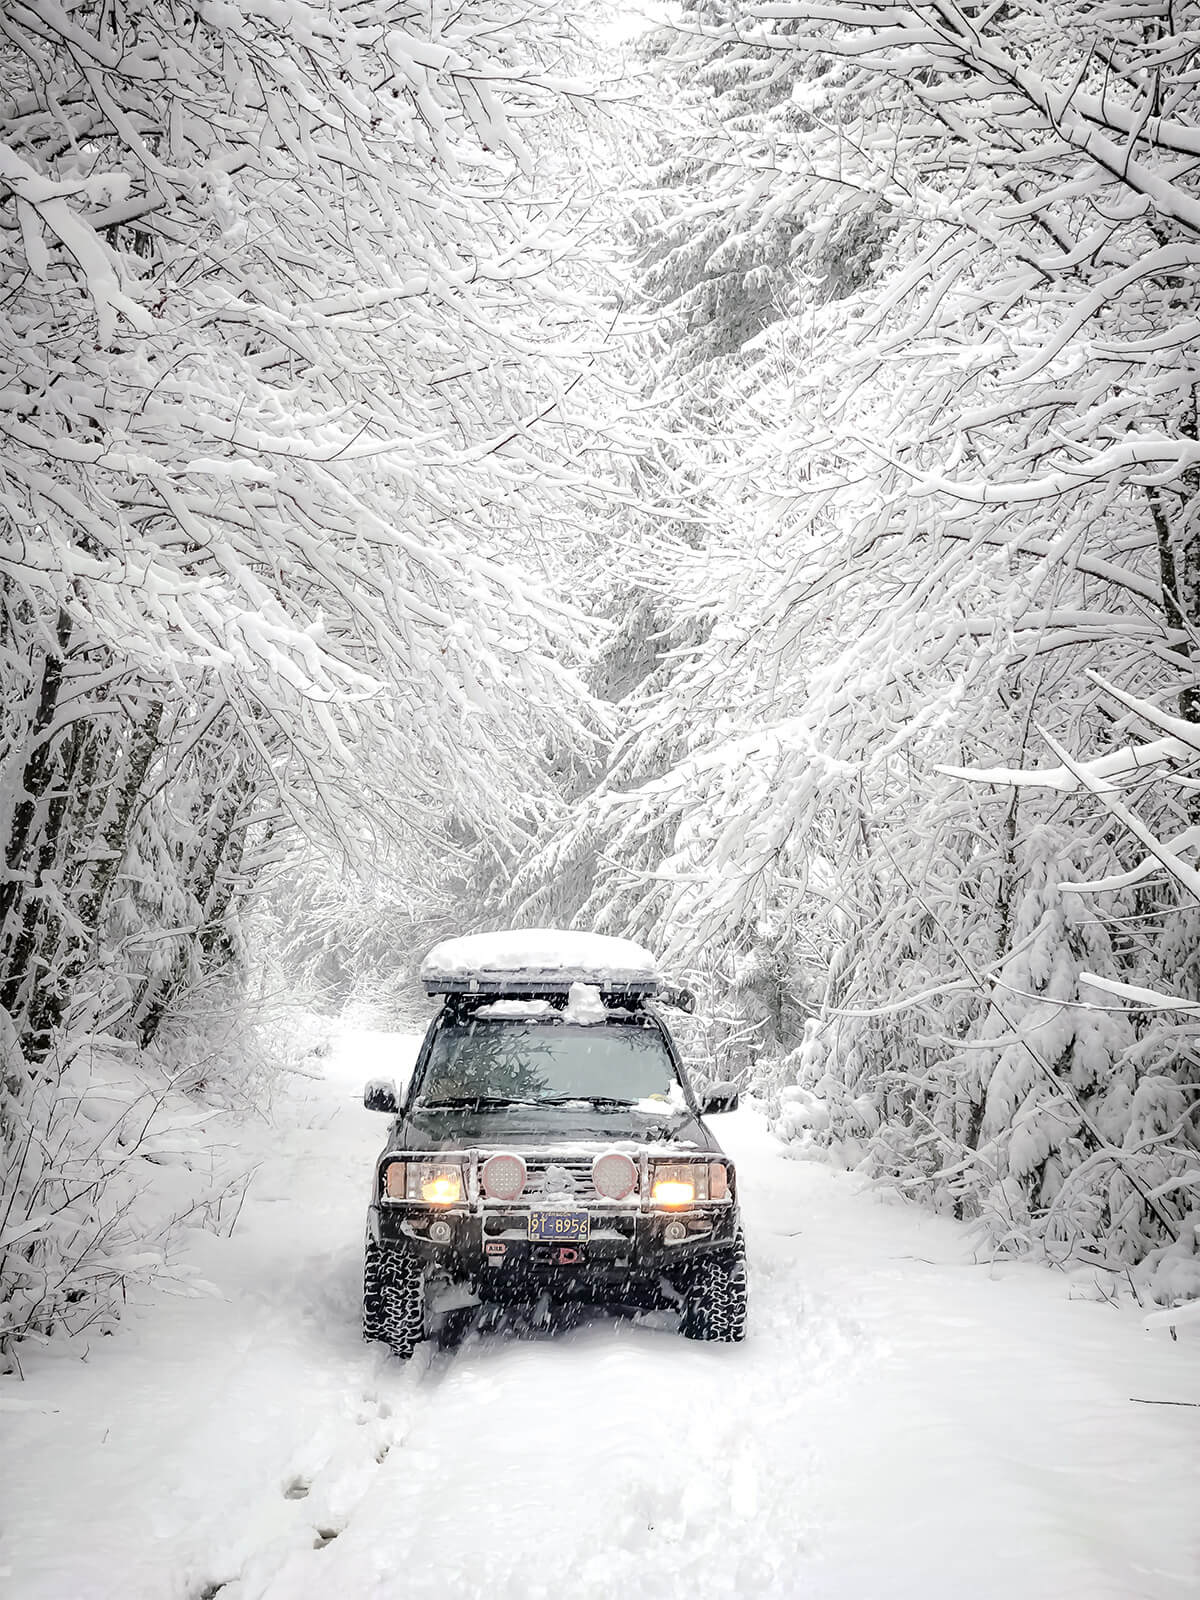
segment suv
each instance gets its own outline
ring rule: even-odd
[[[736,1108],[736,1093],[714,1092],[696,1101],[661,1013],[662,1004],[695,1005],[689,993],[665,989],[651,956],[631,941],[557,930],[527,930],[449,940],[432,950],[420,969],[426,991],[444,1003],[429,1027],[402,1102],[390,1081],[368,1083],[363,1103],[394,1118],[375,1170],[365,1249],[363,1324],[365,1338],[383,1340],[402,1359],[425,1337],[429,1291],[455,1288],[454,1298],[504,1304],[576,1300],[608,1305],[679,1309],[683,1334],[694,1339],[735,1342],[745,1337],[746,1277],[735,1168],[700,1117]]]

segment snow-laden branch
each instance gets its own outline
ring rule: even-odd
[[[915,468],[863,438],[857,441],[864,450],[875,452],[911,480],[916,493],[935,494],[981,506],[1005,504],[1020,506],[1060,498],[1108,478],[1119,478],[1142,487],[1177,483],[1186,473],[1200,465],[1200,444],[1190,439],[1142,434],[1082,457],[1057,471],[1032,478],[1019,478],[1002,473],[991,479],[961,480]]]
[[[658,161],[639,200],[641,294],[663,325],[646,343],[664,434],[640,465],[679,520],[650,543],[630,532],[621,545],[653,654],[628,621],[611,671],[626,728],[604,779],[520,877],[524,907],[543,897],[667,943],[769,1041],[752,1073],[788,1127],[789,1091],[820,1107],[823,1129],[867,1168],[983,1220],[999,1239],[1069,1250],[1084,1237],[1131,1261],[1175,1234],[1169,1187],[1187,1169],[1181,1084],[1195,1074],[1164,1018],[1088,1002],[1081,972],[1161,992],[1190,992],[1195,836],[1166,784],[1198,754],[1188,718],[1150,731],[1082,762],[1068,753],[1110,739],[1112,697],[1088,668],[1148,701],[1191,692],[1200,602],[1192,550],[1200,456],[1194,430],[1195,252],[1200,183],[1188,44],[1155,15],[1124,22],[1087,5],[729,4],[691,9],[657,44],[687,138]],[[1088,879],[1140,883],[1119,935],[1078,901]],[[895,996],[922,995],[933,1022],[918,1039],[891,1019]],[[1120,871],[1125,812],[1147,832],[1134,875]],[[1062,755],[1032,772],[1039,726]],[[1164,866],[1193,876],[1185,893],[1161,882]]]
[[[984,784],[1045,789],[1068,795],[1086,787],[1097,793],[1116,793],[1151,776],[1165,764],[1196,760],[1200,752],[1196,746],[1173,736],[1142,744],[1125,746],[1084,763],[1047,768],[961,767],[939,764],[937,770],[947,776]]]
[[[117,1225],[105,1186],[132,1170],[121,1153],[90,1164],[61,1115],[57,1086],[90,1069],[88,1043],[103,1034],[131,1061],[202,1012],[239,1017],[247,909],[268,869],[318,839],[349,868],[380,877],[392,966],[406,945],[394,909],[408,898],[429,921],[509,858],[579,780],[608,724],[580,671],[597,628],[586,622],[582,553],[603,542],[608,435],[596,369],[612,325],[610,248],[583,262],[584,241],[615,229],[603,185],[561,136],[590,117],[587,71],[558,0],[497,0],[414,10],[402,0],[332,8],[320,0],[158,0],[132,7],[17,0],[4,8],[0,146],[0,691],[0,1045],[0,1217],[24,1226],[78,1157],[85,1230],[46,1226],[0,1256],[0,1303],[46,1329],[97,1288],[87,1275],[102,1249],[85,1231]]]
[[[1065,794],[1085,788],[1094,793],[1115,793],[1161,771],[1163,765],[1188,765],[1200,760],[1200,726],[1164,712],[1155,703],[1128,693],[1092,670],[1088,675],[1099,688],[1155,726],[1165,729],[1163,738],[1138,744],[1130,744],[1090,760],[1074,761],[1055,768],[1025,769],[939,766],[939,772],[974,782],[1050,789]]]
[[[1200,1003],[1167,994],[1141,986],[1128,983],[1099,974],[1081,970],[1079,977],[1080,983],[1126,1001],[1135,1009],[1149,1011],[1172,1011],[1187,1015],[1200,1015]]]

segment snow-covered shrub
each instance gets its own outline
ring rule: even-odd
[[[134,1285],[178,1277],[181,1271],[172,1261],[172,1244],[181,1225],[231,1229],[249,1173],[228,1140],[227,1117],[196,1091],[198,1062],[184,1062],[173,1075],[169,1054],[160,1063],[98,1035],[67,1057],[51,1052],[31,1073],[9,1025],[4,1042],[4,1071],[11,1088],[2,1105],[3,1169],[0,1173],[0,1344],[14,1337],[110,1325]]]
[[[1200,1209],[1193,1208],[1184,1215],[1178,1238],[1172,1244],[1155,1248],[1140,1262],[1135,1278],[1159,1304],[1172,1305],[1200,1299]],[[1200,1186],[1200,1166],[1192,1168],[1190,1181],[1193,1192]]]

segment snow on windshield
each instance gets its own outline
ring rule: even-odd
[[[423,1102],[481,1098],[509,1099],[538,1102],[599,1097],[634,1103],[651,1101],[669,1108],[673,1091],[681,1094],[670,1055],[657,1029],[645,1024],[618,1021],[580,1029],[566,1022],[494,1017],[484,1020],[473,1018],[444,1023],[435,1036],[420,1095]]]

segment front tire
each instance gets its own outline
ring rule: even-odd
[[[382,1259],[381,1284],[381,1335],[397,1359],[409,1359],[425,1336],[426,1306],[425,1268],[419,1258],[405,1250],[396,1249],[388,1252]]]
[[[368,1341],[382,1340],[386,1337],[383,1313],[382,1274],[382,1254],[378,1242],[368,1234],[365,1242],[364,1257],[362,1323],[363,1338]]]
[[[744,1251],[740,1239],[732,1252],[702,1257],[694,1267],[685,1290],[681,1332],[689,1339],[717,1342],[740,1342],[744,1340],[748,1300],[746,1268]]]

